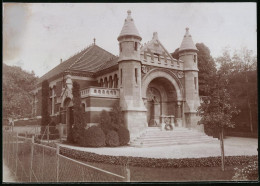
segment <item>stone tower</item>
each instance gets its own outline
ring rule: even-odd
[[[197,121],[199,120],[199,116],[196,116],[197,109],[200,105],[199,93],[198,80],[198,69],[197,54],[198,50],[195,45],[189,32],[189,28],[186,28],[186,32],[184,36],[183,40],[179,49],[179,59],[183,61],[184,63],[185,85],[185,94],[186,102],[184,108],[185,120],[184,122],[187,128],[194,128],[198,130],[203,131],[203,129],[202,125],[197,125]]]
[[[125,20],[124,25],[120,34],[117,38],[119,42],[119,58],[118,62],[119,66],[119,77],[120,99],[120,105],[124,113],[125,121],[128,128],[130,132],[130,141],[141,134],[140,133],[147,127],[146,114],[146,109],[143,102],[141,94],[141,70],[140,47],[140,43],[142,39],[138,31],[131,16],[131,11],[129,10],[127,11],[128,15]]]

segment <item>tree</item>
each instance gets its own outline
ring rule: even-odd
[[[229,80],[228,82],[227,76],[229,72],[225,67],[219,69],[216,74],[211,78],[212,82],[211,83],[215,86],[210,86],[208,93],[210,94],[206,97],[201,105],[198,109],[198,114],[201,118],[198,124],[203,124],[208,127],[212,128],[215,132],[219,134],[222,162],[222,169],[224,172],[224,140],[223,133],[226,128],[234,127],[235,123],[231,120],[234,115],[238,114],[238,110],[235,104],[231,102],[230,94],[228,90]]]
[[[51,120],[48,109],[49,95],[49,85],[48,80],[44,80],[42,83],[42,101],[41,116],[42,116],[41,120],[41,124],[42,128],[41,132],[44,133],[45,127],[46,126],[50,123]]]
[[[198,67],[199,71],[198,75],[199,89],[199,95],[202,96],[208,96],[208,92],[211,85],[211,78],[216,72],[216,65],[214,60],[210,54],[210,50],[209,49],[205,44],[201,43],[197,43],[196,46],[198,50],[199,50],[197,55],[198,59]]]
[[[7,118],[10,117],[15,118],[26,117],[30,117],[32,113],[32,96],[30,93],[31,89],[32,91],[37,80],[37,77],[33,74],[29,72],[27,72],[16,66],[9,66],[3,63],[3,82],[2,80],[3,86],[2,85],[3,91],[2,90],[3,95],[3,118]]]
[[[80,85],[75,81],[74,80],[72,89],[73,99],[73,106],[74,122],[72,131],[73,141],[79,144],[80,144],[83,142],[84,138],[85,124],[84,111],[81,105],[80,89]]]
[[[240,110],[242,110],[241,117],[232,118],[240,122],[246,118],[248,118],[248,122],[250,127],[250,131],[253,132],[253,122],[252,109],[254,112],[254,117],[257,109],[257,104],[255,104],[257,99],[257,85],[256,62],[257,64],[256,56],[254,56],[252,51],[248,50],[247,48],[243,48],[238,51],[234,51],[233,57],[231,56],[231,52],[227,47],[223,52],[223,53],[220,57],[216,58],[216,62],[220,65],[220,69],[225,70],[229,69],[226,73],[226,77],[229,81],[229,85],[228,89],[230,93],[232,98],[231,98],[233,102],[236,102]],[[253,105],[253,109],[252,106],[250,106]]]

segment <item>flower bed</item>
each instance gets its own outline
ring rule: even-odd
[[[68,157],[80,160],[91,162],[111,164],[118,165],[123,165],[127,163],[132,166],[143,167],[169,168],[173,168],[196,167],[217,167],[221,166],[221,157],[194,158],[172,159],[147,158],[139,157],[116,156],[105,155],[101,155],[94,153],[82,151],[71,149],[64,147],[60,147],[60,153]],[[258,157],[256,156],[225,156],[225,166],[238,165],[243,165],[248,163],[253,160],[257,160]]]

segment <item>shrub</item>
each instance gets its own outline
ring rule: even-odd
[[[84,140],[85,122],[84,111],[85,107],[84,109],[81,105],[80,87],[80,86],[75,80],[73,83],[72,91],[73,97],[73,103],[74,107],[73,111],[74,119],[74,124],[72,130],[73,141],[79,144],[80,142],[80,141]]]
[[[121,146],[126,145],[127,145],[130,140],[130,134],[128,129],[124,127],[119,127],[117,130],[117,131],[119,138],[119,142]]]
[[[237,168],[235,168],[235,174],[232,179],[233,180],[258,180],[258,161],[251,161],[249,164],[241,169]]]
[[[106,135],[106,145],[109,146],[114,147],[119,146],[120,142],[119,144],[119,137],[117,132],[113,130],[110,130]]]
[[[85,131],[84,138],[84,139],[85,140],[81,141],[81,146],[92,147],[101,147],[105,146],[105,139],[106,141],[105,135],[102,129],[100,129],[102,128],[97,126],[93,126],[89,128]]]
[[[112,130],[111,123],[111,118],[108,112],[104,110],[103,109],[100,115],[100,125],[105,134],[106,134],[110,131],[108,130]]]

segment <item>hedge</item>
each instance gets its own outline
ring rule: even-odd
[[[205,167],[217,167],[221,166],[221,157],[192,158],[172,159],[149,158],[139,157],[120,156],[100,155],[95,153],[82,151],[71,149],[64,147],[60,147],[60,154],[72,158],[85,161],[92,162],[109,164],[120,165],[124,165],[127,163],[132,166],[141,167],[164,168],[172,168]],[[248,163],[253,160],[257,160],[258,156],[254,155],[255,156],[225,156],[225,166],[243,165]]]

